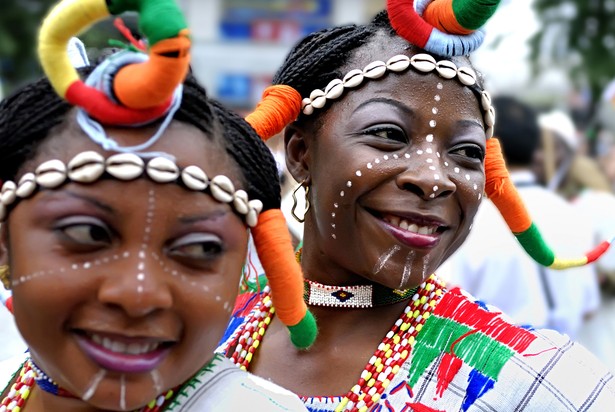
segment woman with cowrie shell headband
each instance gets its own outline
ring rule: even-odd
[[[279,337],[280,325],[266,291],[244,296],[223,350],[237,365],[300,394],[308,409],[316,411],[548,411],[610,410],[615,399],[614,376],[585,349],[556,332],[515,325],[497,309],[457,288],[448,289],[434,272],[464,242],[484,194],[492,198],[526,251],[542,265],[560,268],[585,264],[598,257],[609,244],[576,261],[556,259],[516,196],[493,133],[496,119],[491,100],[467,55],[480,46],[485,34],[480,28],[498,7],[498,0],[388,0],[387,11],[379,14],[368,24],[335,27],[308,35],[293,48],[248,120],[264,139],[283,131],[289,172],[305,187],[307,210],[295,207],[291,212],[304,222],[303,247],[296,253],[306,277],[304,299],[319,321],[319,335],[310,350],[298,352]]]
[[[286,339],[298,349],[309,347],[316,336],[315,322],[302,298],[302,272],[294,257],[289,235],[276,234],[276,227],[286,227],[281,210],[277,168],[271,152],[247,122],[207,96],[206,91],[188,73],[190,38],[180,9],[173,0],[65,0],[54,6],[40,29],[39,55],[47,77],[28,85],[0,103],[0,279],[12,292],[12,308],[18,328],[29,349],[25,355],[0,363],[0,411],[69,410],[96,411],[188,411],[221,410],[306,411],[302,402],[291,392],[236,368],[231,361],[214,351],[228,323],[236,297],[251,235],[264,262],[272,255],[279,270],[270,272],[274,301],[288,328]],[[111,55],[97,65],[74,69],[64,51],[71,36],[95,21],[126,11],[139,12],[141,29],[148,42],[148,51],[124,51]],[[291,263],[280,267],[280,260]]]

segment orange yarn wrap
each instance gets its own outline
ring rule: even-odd
[[[250,114],[245,119],[256,131],[261,138],[265,141],[279,133],[289,124],[296,120],[300,113],[302,97],[294,88],[284,85],[275,85],[267,88],[263,93],[262,99],[257,105],[255,110]]]
[[[501,213],[512,232],[516,234],[524,232],[531,226],[532,221],[518,193],[516,188],[512,182],[504,161],[499,141],[495,137],[487,140],[487,147],[485,161],[485,177],[486,175],[485,190],[487,195],[493,202]]]
[[[144,109],[167,104],[172,96],[177,85],[182,83],[188,72],[190,60],[190,46],[191,42],[188,36],[189,32],[185,29],[181,31],[178,37],[162,40],[151,47],[148,62],[127,65],[119,70],[114,79],[114,94],[122,104],[133,109]]]
[[[272,299],[275,305],[277,317],[287,326],[297,325],[305,316],[307,312],[307,307],[303,298],[304,287],[302,270],[296,261],[286,221],[280,209],[271,209],[260,213],[257,226],[251,229],[257,252],[266,275],[272,292]]]
[[[467,29],[460,25],[454,13],[453,6],[452,7],[453,0],[434,0],[428,4],[423,14],[423,18],[436,28],[439,30],[449,34],[466,35],[473,33],[473,30]]]

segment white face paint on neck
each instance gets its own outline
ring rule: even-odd
[[[96,392],[100,383],[104,378],[106,373],[105,370],[101,370],[95,374],[86,388],[86,389],[81,397],[84,402],[88,402],[93,396]]]

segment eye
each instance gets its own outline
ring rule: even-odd
[[[466,157],[467,158],[483,161],[485,156],[485,151],[481,146],[474,144],[463,144],[455,147],[451,150],[451,153],[454,154]]]
[[[223,242],[218,236],[208,233],[192,233],[175,240],[168,248],[168,255],[183,259],[188,259],[192,261],[211,261],[221,256],[225,251]]]
[[[366,129],[362,134],[367,135],[376,136],[393,142],[404,143],[408,143],[408,138],[405,132],[400,127],[393,125],[379,125]]]
[[[56,224],[55,230],[60,233],[65,240],[77,246],[92,248],[99,248],[110,244],[112,240],[112,234],[108,227],[98,219],[86,216],[75,216],[69,218],[63,219]]]

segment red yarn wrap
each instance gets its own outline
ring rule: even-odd
[[[307,312],[307,307],[303,299],[303,292],[304,288],[302,271],[295,259],[291,238],[288,230],[286,221],[280,209],[271,209],[260,213],[257,226],[251,229],[257,252],[266,275],[272,292],[272,298],[278,318],[287,326],[295,326],[304,318]]]
[[[412,44],[422,48],[426,45],[433,29],[433,26],[426,22],[422,17],[418,15],[414,8],[414,0],[387,0],[387,8],[388,16],[392,26],[398,35],[402,37]]]
[[[255,110],[246,117],[246,121],[253,127],[261,138],[265,141],[279,133],[289,124],[296,120],[300,113],[301,107],[301,95],[294,88],[284,85],[274,85],[265,89],[261,100],[257,105]]]
[[[75,81],[67,88],[65,99],[73,105],[81,107],[91,116],[103,124],[112,125],[130,125],[146,123],[161,118],[170,106],[173,98],[169,98],[168,102],[160,106],[148,109],[138,110],[132,109],[118,105],[107,97],[105,93],[87,85],[81,81]]]

